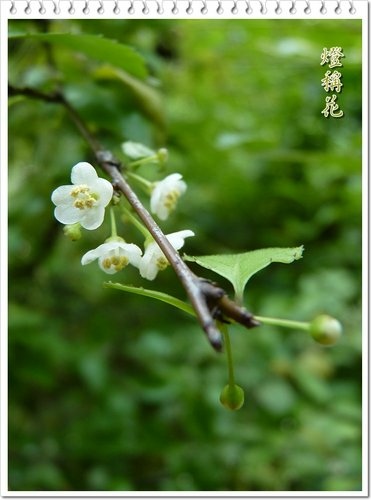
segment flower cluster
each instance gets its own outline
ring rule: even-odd
[[[80,227],[90,230],[97,229],[104,222],[105,210],[113,196],[113,188],[111,183],[105,179],[99,178],[93,166],[85,162],[80,162],[72,168],[71,177],[72,185],[61,186],[54,190],[51,197],[52,201],[55,205],[54,215],[59,222],[66,224],[64,233],[74,241],[81,236]],[[158,245],[144,228],[142,229],[146,234],[145,250],[143,254],[139,246],[127,242],[117,235],[113,212],[111,213],[112,236],[96,248],[87,252],[81,259],[82,266],[97,260],[101,270],[108,274],[113,274],[121,270],[130,264],[139,269],[140,275],[148,280],[152,280],[157,276],[158,272],[165,269],[169,264],[165,256]],[[150,210],[162,220],[166,220],[175,207],[179,198],[185,191],[187,187],[180,174],[176,173],[166,177],[161,181],[150,183]],[[183,247],[185,238],[195,235],[191,230],[183,230],[165,235],[176,251]]]

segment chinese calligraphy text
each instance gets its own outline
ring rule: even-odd
[[[337,67],[342,67],[341,58],[345,57],[341,47],[332,47],[328,49],[324,47],[321,56],[321,66],[327,64],[330,69]],[[338,70],[333,71],[327,70],[324,77],[321,81],[322,86],[326,92],[333,92],[340,93],[343,86],[341,79],[342,75]],[[338,119],[344,115],[343,111],[339,108],[339,104],[336,103],[337,97],[336,93],[331,96],[327,96],[325,100],[326,104],[324,109],[321,112],[326,118],[330,116]]]

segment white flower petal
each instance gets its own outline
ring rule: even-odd
[[[98,228],[103,222],[105,213],[104,207],[98,205],[98,206],[94,207],[90,209],[86,209],[79,211],[81,212],[79,221],[82,227],[88,230],[94,230]]]
[[[109,241],[107,241],[99,247],[97,248],[101,249],[101,255],[107,254],[115,250],[123,244],[125,245],[125,244],[122,240],[122,239],[113,239]]]
[[[195,236],[194,232],[190,230],[183,230],[177,232],[171,233],[167,235],[166,236],[170,243],[174,248],[174,249],[178,250],[183,247],[184,243],[184,239],[188,237]]]
[[[81,217],[81,215],[80,210],[70,205],[60,205],[56,207],[54,211],[54,215],[57,220],[63,224],[73,224],[80,221]]]
[[[152,265],[150,266],[144,267],[140,267],[140,273],[142,277],[146,279],[151,281],[155,279],[159,271],[159,270],[156,265]]]
[[[71,180],[73,184],[77,185],[84,184],[88,185],[93,183],[98,179],[98,175],[94,167],[90,164],[86,162],[80,162],[72,168],[71,176]]]
[[[156,265],[156,244],[152,243],[147,248],[145,253],[140,262],[139,270],[142,277],[152,281],[156,277],[159,271],[158,267]],[[159,257],[162,253],[157,246],[158,252]]]
[[[56,205],[59,205],[65,203],[70,203],[70,198],[71,190],[72,190],[74,186],[72,185],[65,185],[57,188],[52,192],[51,198],[52,202]]]
[[[118,242],[118,246],[124,254],[128,257],[129,261],[133,266],[138,267],[139,267],[142,257],[142,252],[140,248],[136,245],[134,244],[129,244],[122,242]]]
[[[160,220],[166,220],[168,217],[170,213],[170,211],[164,204],[160,203],[159,203],[156,208],[156,210],[150,210],[158,216]]]
[[[162,193],[161,189],[158,189],[158,185],[156,185],[151,194],[150,203],[150,208],[152,213],[157,213],[160,203],[160,198],[161,200]]]
[[[103,256],[98,258],[98,264],[101,270],[107,274],[116,274],[117,272],[117,271],[113,266],[109,267],[105,267],[103,264],[104,261],[106,257]]]
[[[177,182],[178,181],[182,179],[182,175],[178,173],[174,173],[169,175],[161,181],[162,183],[171,185],[172,184],[176,184]],[[184,184],[185,184],[183,181],[181,182]]]
[[[100,257],[101,253],[100,249],[105,244],[101,245],[95,249],[91,250],[84,254],[81,260],[81,264],[84,265],[86,265],[92,262]]]
[[[111,201],[113,193],[113,187],[111,183],[107,180],[102,178],[99,178],[92,183],[91,183],[90,187],[92,192],[97,193],[99,196],[99,203],[103,205],[104,207]]]

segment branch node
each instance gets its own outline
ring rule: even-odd
[[[95,152],[95,153],[98,163],[103,164],[109,164],[109,165],[114,167],[119,171],[121,171],[122,166],[120,161],[116,158],[114,156],[112,152],[108,150],[99,150]]]

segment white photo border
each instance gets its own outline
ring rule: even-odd
[[[29,498],[56,498],[60,497],[79,498],[83,497],[98,498],[116,497],[127,498],[167,498],[180,497],[184,498],[279,497],[321,498],[336,497],[369,497],[369,388],[370,370],[369,366],[370,284],[370,272],[369,265],[370,253],[369,224],[370,211],[369,184],[369,137],[370,125],[369,90],[370,82],[369,59],[369,16],[370,4],[368,0],[164,0],[0,0],[0,99],[1,103],[0,142],[1,179],[0,184],[0,217],[1,239],[0,251],[1,273],[1,458],[1,497]],[[232,19],[362,19],[362,140],[362,197],[363,227],[362,256],[363,261],[362,278],[362,350],[363,354],[362,375],[362,445],[363,467],[362,490],[358,492],[324,492],[307,491],[283,492],[270,491],[236,492],[216,491],[192,492],[158,491],[139,492],[65,491],[9,491],[8,486],[8,456],[7,435],[8,423],[7,416],[8,406],[7,353],[8,261],[7,216],[8,212],[7,169],[8,162],[7,147],[8,143],[7,122],[7,69],[8,65],[7,42],[7,24],[9,19],[32,19],[38,19]]]

